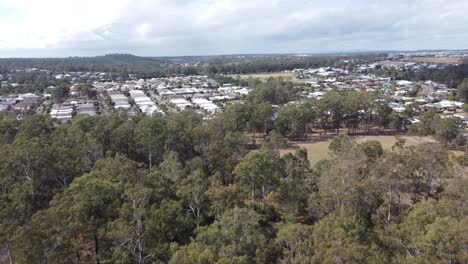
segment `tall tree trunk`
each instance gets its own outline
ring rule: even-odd
[[[96,260],[96,264],[100,264],[99,251],[99,245],[98,232],[96,226],[94,229],[93,236],[94,234],[95,250]]]
[[[398,214],[400,214],[401,210],[401,196],[399,191],[397,192],[398,198]]]
[[[7,250],[9,261],[10,264],[14,264],[14,260],[11,248],[11,246],[9,240],[6,244],[7,248]]]
[[[149,158],[149,169],[151,172],[152,168],[152,149],[150,149],[149,155],[148,160]]]
[[[432,178],[430,174],[428,174],[428,178],[426,180],[426,188],[424,196],[424,199],[427,201],[430,195],[432,188]]]
[[[390,191],[388,202],[388,207],[387,218],[387,222],[390,222],[391,221],[392,213],[392,209],[393,195],[393,191]]]
[[[142,254],[143,249],[142,242],[141,243],[140,239],[139,237],[137,244],[138,242],[138,262],[139,264],[143,264],[144,262],[144,258]]]
[[[77,263],[82,263],[81,261],[80,252],[80,251],[79,246],[75,252]],[[78,240],[78,235],[75,231],[74,234],[74,236],[73,234],[75,240]]]
[[[256,185],[252,184],[251,189],[251,206],[252,208],[250,209],[254,210],[255,194],[255,186]]]

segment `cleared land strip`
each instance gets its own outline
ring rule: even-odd
[[[300,148],[305,148],[308,154],[308,158],[312,166],[316,164],[320,160],[330,157],[328,148],[331,140],[326,140],[324,141],[306,143],[290,142],[290,147],[280,150],[280,155],[284,155],[288,153],[294,152]],[[360,143],[367,141],[376,140],[380,142],[385,150],[391,150],[391,147],[397,142],[397,138],[394,136],[352,136],[353,139]],[[409,136],[400,137],[406,140],[406,145],[416,145],[428,142],[432,142],[435,143],[436,141],[430,138],[425,137]]]

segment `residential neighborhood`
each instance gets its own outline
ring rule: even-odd
[[[131,115],[151,115],[191,109],[207,115],[215,114],[224,110],[227,104],[240,101],[253,90],[249,87],[220,82],[203,75],[195,75],[142,79],[138,79],[130,73],[125,80],[110,73],[100,72],[66,72],[58,74],[36,68],[30,68],[23,71],[30,73],[43,72],[52,79],[65,81],[70,88],[69,94],[59,102],[51,98],[56,87],[50,86],[42,94],[32,93],[0,95],[0,111],[24,112],[36,109],[37,113],[47,113],[59,122],[68,122],[77,114],[93,115],[100,114],[109,114],[115,111],[126,111]],[[464,104],[454,100],[457,89],[431,80],[415,81],[378,76],[375,69],[390,71],[392,68],[417,70],[423,68],[445,69],[446,64],[430,64],[422,62],[402,62],[411,60],[412,56],[431,56],[435,58],[440,55],[449,56],[445,53],[425,54],[389,54],[387,61],[365,63],[357,60],[350,68],[350,61],[344,61],[343,67],[329,67],[294,69],[290,71],[302,84],[297,100],[320,99],[329,91],[357,91],[379,94],[395,112],[400,113],[411,108],[416,115],[407,122],[411,123],[418,122],[418,114],[432,109],[444,115],[459,118],[467,126],[467,115],[462,109]],[[1,75],[2,87],[19,87],[18,83],[11,82],[11,76]],[[90,84],[91,91],[86,94],[79,91],[81,86]],[[466,57],[468,53],[458,53],[452,57]]]

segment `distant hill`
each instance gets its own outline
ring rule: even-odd
[[[168,62],[169,60],[163,58],[147,57],[141,57],[129,54],[108,54],[108,55],[92,57],[73,57],[69,59],[75,59],[82,62],[86,64],[99,64],[122,65],[148,65],[152,66],[154,65],[158,65],[162,63]]]
[[[92,57],[79,57],[57,58],[0,58],[0,66],[2,66],[11,69],[36,67],[45,68],[61,68],[65,66],[70,67],[75,66],[92,65],[101,66],[105,65],[110,66],[148,66],[157,67],[171,62],[171,60],[167,58],[143,57],[127,54],[108,54],[108,55]]]
[[[34,68],[61,69],[65,68],[68,69],[76,67],[85,66],[88,68],[92,66],[121,67],[150,67],[155,68],[175,64],[181,64],[193,62],[209,62],[213,64],[222,64],[228,62],[244,62],[250,60],[269,60],[273,59],[290,60],[299,60],[297,59],[307,60],[310,58],[320,58],[338,56],[342,56],[346,54],[333,54],[308,54],[302,58],[294,54],[243,54],[221,55],[191,56],[153,57],[143,57],[130,54],[109,54],[101,56],[89,57],[46,58],[0,58],[0,67],[5,67],[9,69]],[[352,54],[353,56],[358,54]]]

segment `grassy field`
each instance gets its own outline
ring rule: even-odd
[[[416,57],[418,58],[413,58],[413,61],[425,63],[430,63],[441,64],[439,63],[448,64],[459,64],[463,63],[463,59],[459,58],[440,57]]]
[[[291,144],[291,148],[280,150],[280,154],[283,155],[293,152],[300,148],[304,148],[307,149],[308,155],[309,160],[312,166],[316,164],[319,160],[324,159],[330,157],[328,148],[331,140],[326,140],[328,141],[323,141],[311,143],[295,143]],[[393,145],[398,141],[394,136],[358,136],[352,138],[360,143],[367,141],[374,140],[379,141],[382,145],[385,150],[390,150]],[[414,137],[404,136],[407,145],[415,145],[427,142],[436,142],[433,140],[428,138],[420,137]]]
[[[295,78],[295,74],[290,72],[274,72],[270,73],[252,74],[233,75],[229,76],[235,78],[238,76],[242,79],[254,78],[259,79],[263,81],[265,81],[270,78],[277,78],[282,77],[282,78],[291,80],[293,82],[299,83],[303,83],[307,81],[305,80],[300,80]]]

